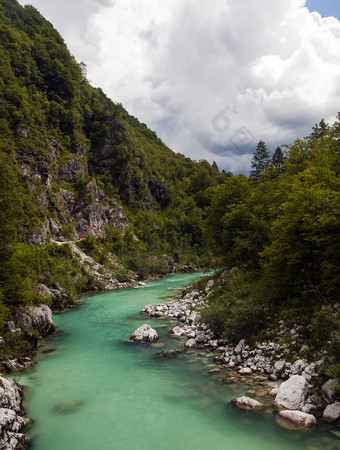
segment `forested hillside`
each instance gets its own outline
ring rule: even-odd
[[[84,238],[79,244],[85,252],[113,272],[119,281],[128,281],[135,272],[139,278],[168,272],[175,264],[201,264],[209,260],[202,241],[202,223],[205,207],[209,202],[204,189],[221,183],[228,177],[205,161],[194,162],[180,154],[173,153],[147,126],[128,114],[122,106],[108,99],[100,89],[93,88],[86,79],[86,68],[72,57],[58,32],[31,6],[22,7],[14,0],[0,0],[0,120],[1,128],[0,155],[2,172],[0,191],[0,249],[2,265],[0,274],[1,292],[1,326],[17,306],[47,301],[35,288],[40,282],[50,288],[56,283],[64,294],[53,303],[54,308],[65,306],[78,294],[101,286],[97,279],[84,269],[67,245],[59,246],[53,242],[78,240]]]
[[[310,136],[298,140],[283,150],[279,147],[270,158],[264,142],[260,142],[254,154],[250,176],[238,175],[232,176],[222,185],[210,189],[212,198],[204,224],[204,236],[227,268],[235,268],[229,277],[220,277],[203,315],[205,320],[217,334],[235,342],[241,337],[252,342],[277,335],[283,320],[290,328],[299,329],[308,345],[307,356],[311,357],[315,352],[322,351],[327,356],[329,376],[340,378],[340,316],[339,293],[340,271],[340,185],[339,181],[340,161],[340,116],[331,127],[323,121],[314,127]],[[287,342],[294,344],[294,339],[287,337]]]

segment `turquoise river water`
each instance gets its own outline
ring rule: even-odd
[[[208,371],[215,366],[210,351],[200,350],[188,350],[171,359],[158,359],[156,353],[162,350],[182,347],[184,341],[169,337],[169,329],[177,322],[166,319],[150,318],[139,313],[145,304],[164,302],[201,273],[171,275],[161,280],[148,282],[148,288],[126,289],[83,297],[79,308],[55,316],[56,332],[41,343],[36,359],[38,363],[34,369],[21,375],[18,381],[26,386],[25,408],[28,415],[34,419],[34,425],[26,431],[32,438],[32,449],[37,450],[204,450],[251,450],[338,449],[339,440],[326,429],[308,434],[289,432],[280,428],[275,422],[275,417],[271,412],[260,415],[248,415],[227,406],[231,399],[253,389],[258,397],[261,393],[261,384],[252,384],[246,376],[238,383],[224,381],[231,375],[225,372],[212,374]],[[160,337],[158,342],[152,344],[132,343],[127,340],[137,327],[147,322],[156,329]]]

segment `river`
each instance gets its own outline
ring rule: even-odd
[[[201,274],[174,274],[161,280],[148,282],[148,288],[124,289],[83,297],[79,308],[56,315],[53,319],[58,330],[40,344],[36,359],[38,363],[34,369],[21,375],[18,381],[26,386],[25,412],[34,420],[34,424],[27,432],[32,438],[32,449],[40,450],[205,450],[210,448],[216,450],[252,450],[337,449],[337,442],[329,437],[329,433],[316,432],[309,434],[287,432],[277,426],[273,414],[249,415],[228,406],[231,399],[255,387],[246,383],[224,383],[225,374],[210,374],[209,370],[215,366],[210,352],[202,350],[189,350],[172,359],[160,359],[155,356],[160,350],[183,347],[183,341],[169,337],[169,327],[174,326],[175,321],[144,316],[140,312],[144,304],[164,302]],[[131,334],[141,323],[149,323],[156,329],[161,339],[155,343],[149,344],[127,342]]]

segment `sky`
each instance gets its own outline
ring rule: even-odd
[[[205,159],[218,164],[219,168],[235,172],[248,172],[252,154],[259,140],[263,139],[272,153],[278,145],[291,144],[296,138],[310,135],[311,127],[324,118],[329,124],[333,122],[340,108],[340,3],[336,0],[216,0],[134,0],[19,0],[21,4],[29,3],[36,7],[60,32],[73,55],[87,65],[87,77],[93,86],[100,87],[113,101],[122,103],[129,112],[150,127],[172,149],[196,160]]]

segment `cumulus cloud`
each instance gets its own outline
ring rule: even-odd
[[[143,0],[75,0],[71,1],[30,0],[51,21],[62,34],[72,53],[88,65],[88,77],[94,85],[99,86],[115,101],[122,102],[128,111],[155,130],[168,146],[195,159],[216,160],[219,167],[234,171],[246,171],[250,162],[250,156],[260,139],[265,140],[272,151],[278,145],[292,142],[295,138],[309,134],[311,126],[323,118],[332,122],[339,108],[340,92],[340,22],[333,17],[323,18],[316,12],[310,13],[302,0],[215,0],[212,8],[211,0]]]

